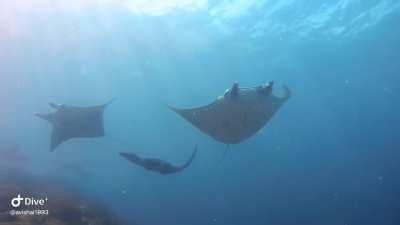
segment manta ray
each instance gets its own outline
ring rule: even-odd
[[[52,131],[51,138],[50,150],[53,151],[62,143],[73,138],[90,138],[101,137],[105,135],[103,118],[103,114],[105,109],[113,100],[105,104],[96,106],[88,107],[77,107],[53,103],[49,103],[49,106],[57,110],[53,113],[43,114],[36,113],[35,115],[51,123],[53,127]]]
[[[267,84],[249,88],[240,88],[238,83],[234,83],[232,87],[226,91],[224,95],[218,97],[215,101],[208,105],[196,108],[182,109],[169,106],[169,108],[185,119],[202,132],[210,136],[217,141],[227,144],[237,144],[251,137],[264,127],[273,116],[290,97],[291,93],[288,87],[283,86],[283,96],[278,96],[273,93],[274,84],[272,81]]]
[[[197,146],[196,144],[194,151],[188,161],[184,164],[180,166],[175,166],[165,161],[159,159],[149,158],[142,158],[139,156],[133,153],[126,153],[120,152],[120,156],[126,159],[132,163],[136,165],[140,166],[148,170],[164,175],[175,173],[179,172],[190,166],[195,157],[197,153]]]

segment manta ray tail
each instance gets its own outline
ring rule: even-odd
[[[180,170],[182,170],[186,168],[191,165],[192,161],[193,161],[197,154],[198,145],[196,145],[193,153],[192,154],[192,155],[188,161],[182,166],[181,166]]]
[[[227,144],[225,149],[224,152],[224,153],[222,157],[219,161],[219,164],[223,162],[223,161],[226,157],[230,149],[231,145],[229,144]]]

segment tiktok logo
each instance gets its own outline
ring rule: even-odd
[[[18,196],[18,197],[12,199],[11,201],[11,205],[15,208],[19,207],[21,204],[21,202],[25,199],[23,198],[19,195]]]
[[[19,193],[16,197],[11,200],[11,203],[12,207],[17,208],[21,206],[22,203],[25,206],[44,206],[47,202],[48,201],[47,197],[43,198],[25,197],[24,199]]]

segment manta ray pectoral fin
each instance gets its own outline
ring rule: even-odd
[[[103,110],[109,105],[114,102],[116,98],[113,98],[107,102],[103,104],[98,105],[89,107],[80,107],[67,105],[59,104],[49,103],[50,106],[54,108],[59,110],[62,109],[74,110],[79,112],[83,112],[85,110],[96,111],[101,110],[99,111]]]
[[[132,153],[128,153],[120,152],[119,155],[132,163],[137,165],[142,166],[144,165],[144,162],[142,158],[137,155]]]
[[[196,127],[198,127],[198,114],[197,114],[201,108],[184,108],[186,109],[171,107],[173,106],[168,106],[169,109],[174,112],[188,121]]]
[[[43,114],[37,113],[34,115],[40,118],[49,122],[52,122],[52,113],[47,114]]]
[[[180,115],[181,115],[184,110],[185,109],[181,109],[168,105],[166,105],[170,110]]]
[[[101,109],[104,110],[111,104],[116,100],[116,98],[112,98],[112,99],[105,103],[101,105],[97,106],[97,109]]]
[[[117,99],[115,97],[113,98],[103,105],[106,107],[111,104]]]
[[[55,151],[55,150],[59,145],[65,141],[69,140],[67,139],[70,139],[61,133],[62,130],[53,128],[53,130],[51,136],[50,150],[51,152]]]

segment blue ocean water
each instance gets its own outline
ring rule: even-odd
[[[126,224],[221,225],[394,225],[400,224],[399,117],[400,31],[400,2],[392,0],[347,0],[331,1],[253,0],[209,1],[205,0],[125,1],[74,1],[63,3],[41,0],[33,0],[29,3],[19,0],[0,2],[0,142],[17,144],[30,163],[20,164],[33,173],[59,177],[105,205]],[[167,108],[167,104],[182,107],[192,107],[208,104],[220,95],[236,81],[242,86],[253,86],[271,81],[289,86],[294,94],[259,134],[233,147],[224,158],[225,145],[206,136]],[[117,99],[105,111],[106,137],[94,139],[74,139],[63,144],[54,152],[49,152],[50,125],[34,117],[35,112],[50,112],[47,102],[84,106],[101,104],[113,98]],[[179,165],[190,156],[196,143],[199,147],[198,156],[188,169],[178,174],[163,176],[136,167],[119,157],[119,151],[134,152],[143,156],[160,158]],[[3,163],[9,158],[2,154]]]

